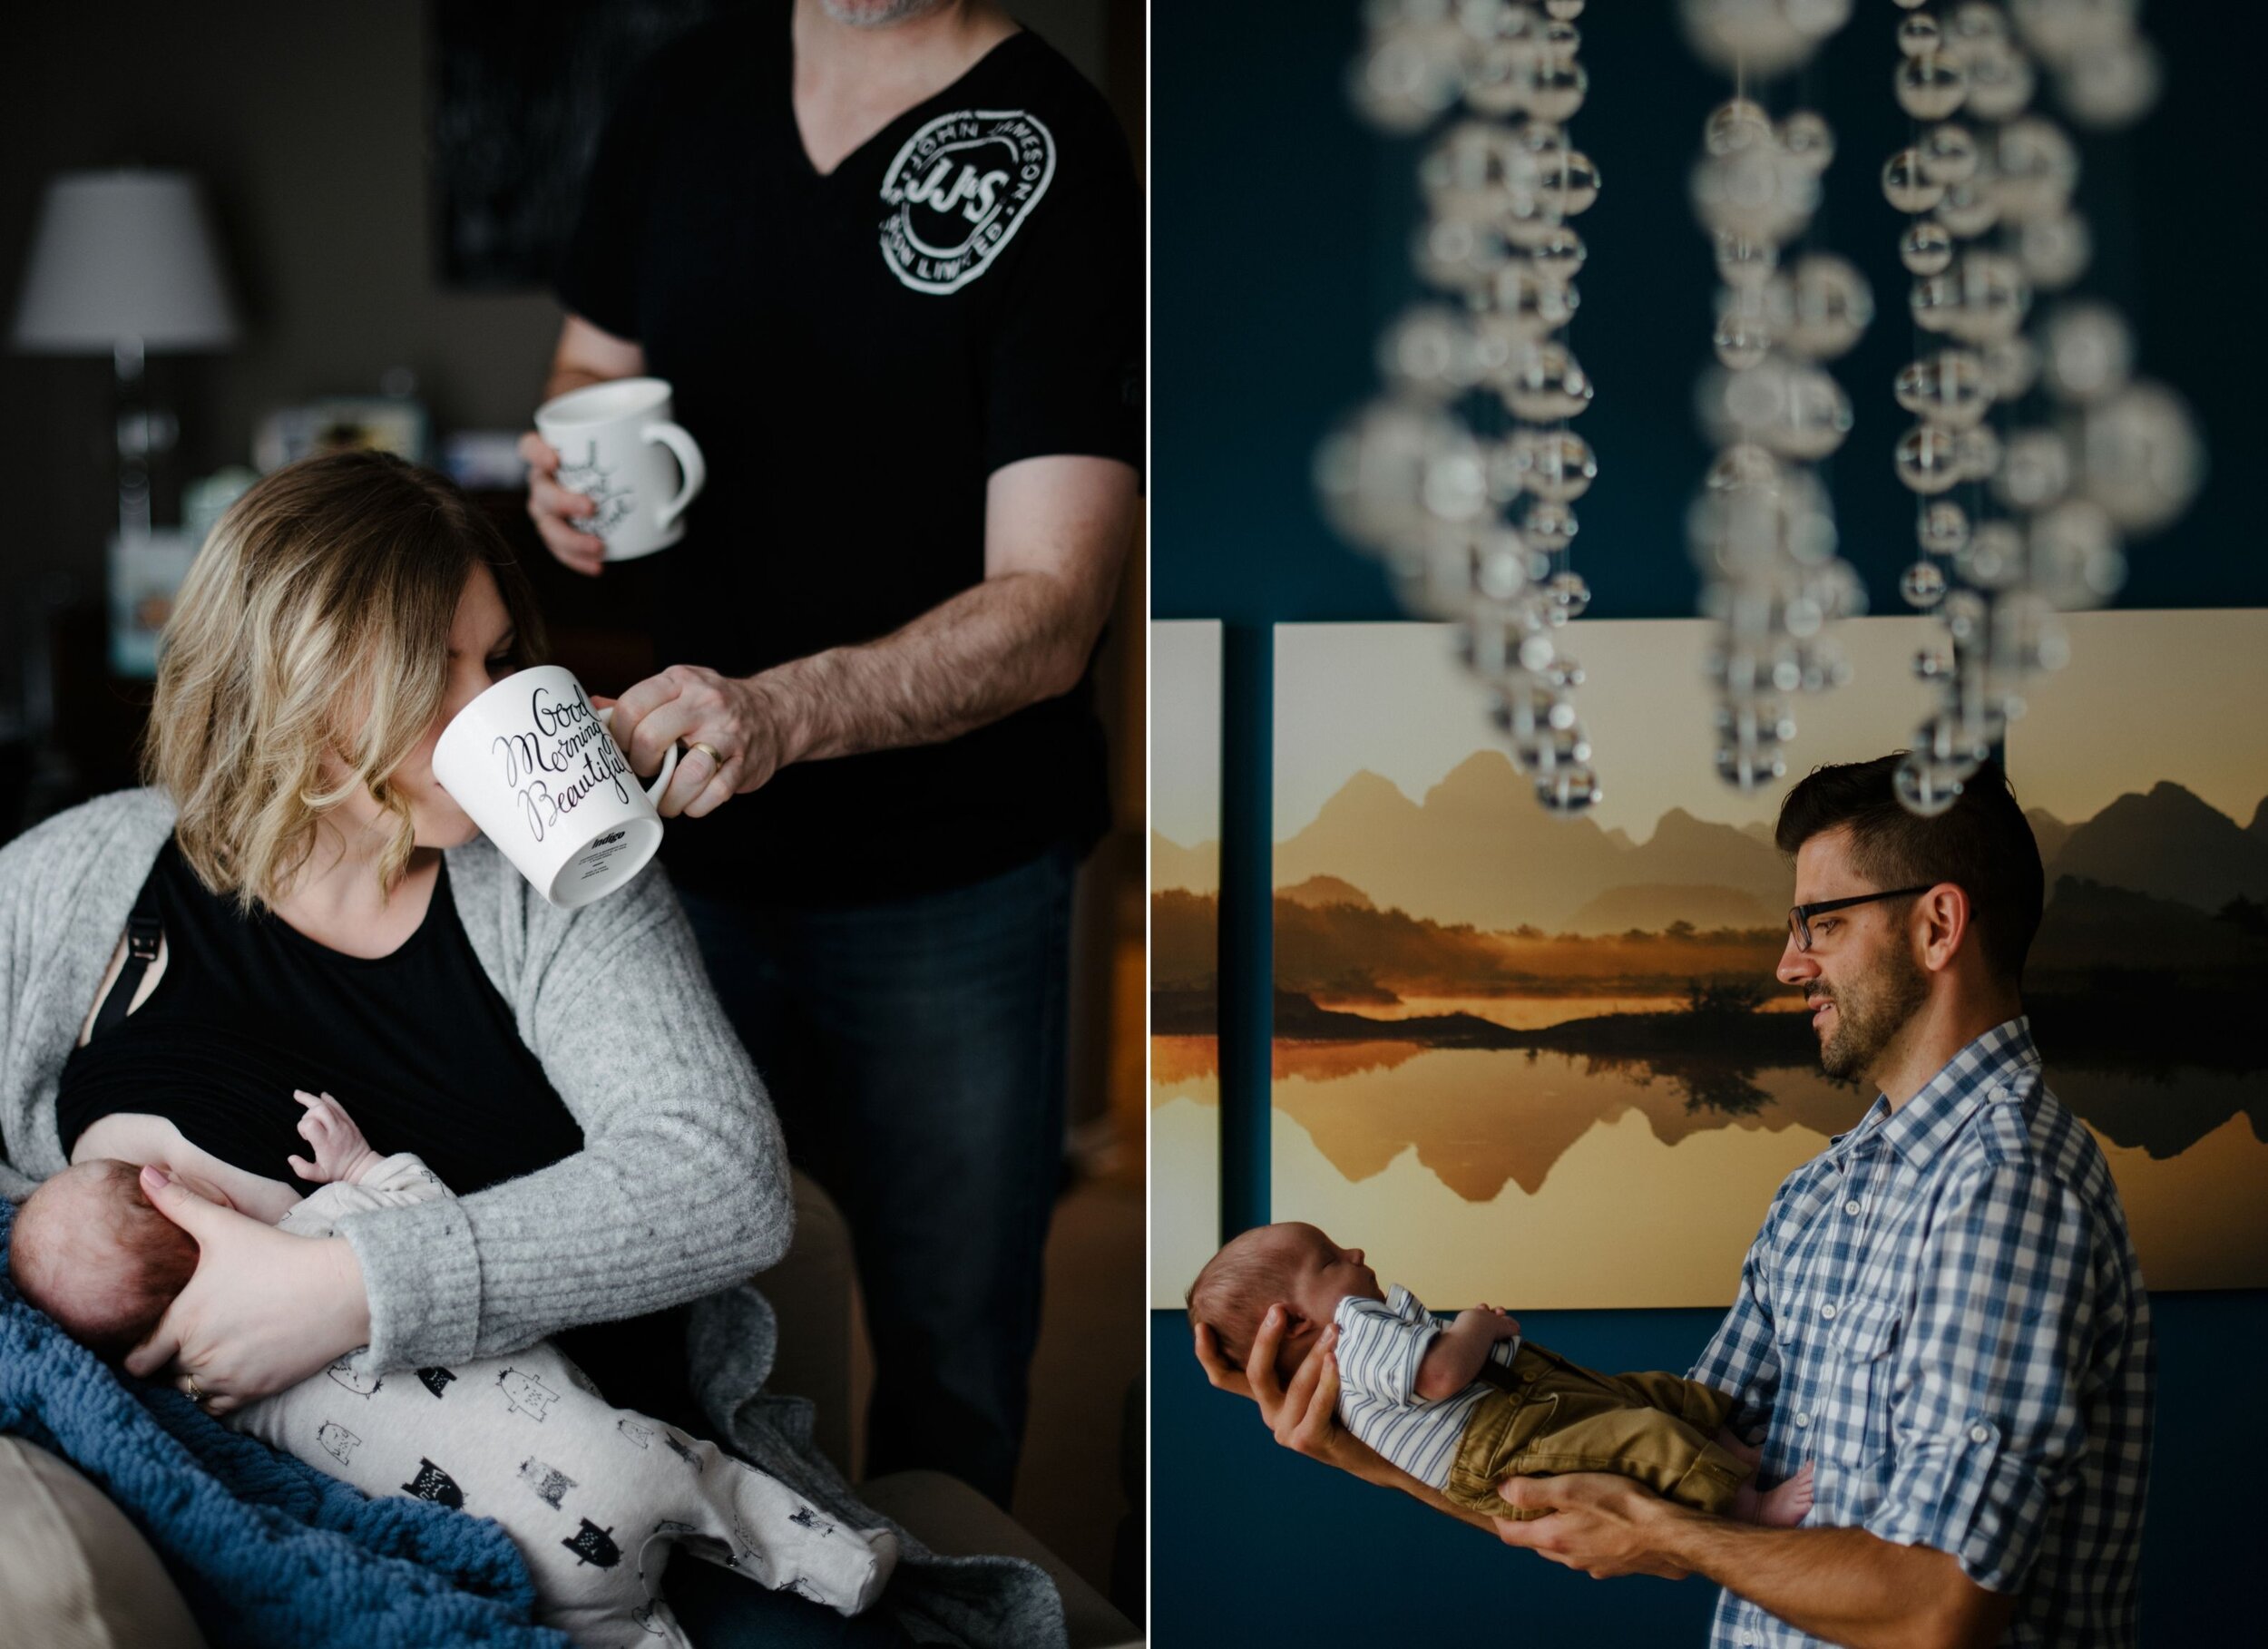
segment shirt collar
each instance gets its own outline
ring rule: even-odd
[[[1397,1316],[1409,1322],[1419,1323],[1430,1320],[1430,1314],[1422,1303],[1405,1287],[1398,1283],[1389,1286],[1386,1303],[1387,1307]]]
[[[1845,1137],[1853,1141],[1876,1135],[1911,1166],[1923,1166],[1953,1138],[1977,1107],[2038,1070],[2041,1060],[2030,1036],[2028,1017],[2020,1015],[1995,1026],[1962,1048],[1922,1088],[1893,1113],[1880,1095],[1865,1119]]]

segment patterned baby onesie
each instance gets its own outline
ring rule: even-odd
[[[611,1407],[569,1359],[545,1341],[507,1356],[377,1376],[362,1372],[350,1359],[230,1417],[232,1426],[374,1496],[413,1495],[499,1521],[528,1560],[538,1595],[538,1619],[587,1645],[690,1645],[660,1597],[660,1578],[673,1544],[777,1590],[792,1590],[850,1615],[867,1608],[879,1595],[896,1561],[896,1538],[887,1530],[856,1531],[832,1522],[773,1478],[658,1420]],[[346,1213],[434,1200],[451,1194],[415,1155],[396,1154],[366,1173],[358,1184],[328,1184],[286,1213],[278,1228],[310,1237],[327,1234]]]

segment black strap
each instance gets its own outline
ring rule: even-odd
[[[89,1038],[101,1037],[124,1020],[151,963],[158,957],[163,932],[158,904],[155,876],[143,885],[127,925],[127,954],[117,979],[98,1010]]]

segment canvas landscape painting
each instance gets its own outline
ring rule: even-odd
[[[1452,660],[1445,629],[1413,625],[1281,627],[1276,642],[1275,1217],[1312,1219],[1440,1308],[1488,1299],[1540,1308],[1715,1305],[1729,1301],[1743,1254],[1779,1179],[1862,1115],[1871,1096],[1823,1077],[1795,995],[1774,980],[1792,875],[1769,840],[1778,794],[1741,796],[1715,777],[1699,668],[1708,627],[1696,620],[1582,623],[1568,638],[1589,673],[1581,697],[1605,792],[1593,813],[1569,821],[1544,814],[1481,718],[1478,687]],[[2058,1091],[2095,1127],[2118,1175],[2147,1275],[2161,1288],[2268,1282],[2268,1227],[2245,1191],[2266,1171],[2258,1066],[2239,1048],[2195,1052],[2163,1014],[2201,971],[2256,966],[2246,881],[2192,890],[2202,902],[2132,923],[2144,891],[2086,871],[2125,826],[2107,795],[2036,819],[2053,887],[2068,864],[2077,897],[2057,898],[2033,957],[2040,1037]],[[1801,701],[1792,773],[1902,747],[1925,708],[1909,664],[1929,630],[1920,619],[1880,619],[1842,627],[1856,678],[1836,693]],[[2026,751],[2052,723],[2056,679],[2009,752],[2019,792],[2027,801]],[[2163,659],[2159,644],[2125,649],[2077,641],[2089,677],[2123,658]],[[2212,962],[2176,965],[2165,946],[2200,942],[2192,917],[2216,926]],[[2268,743],[2250,753],[2255,803],[2268,788]],[[2235,864],[2263,844],[2231,820]],[[2215,766],[2240,760],[2219,737]]]
[[[2257,1031],[2260,1005],[2268,1000],[2268,610],[2093,612],[2070,618],[2072,666],[2047,681],[2009,737],[2010,773],[2043,851],[2048,903],[2027,976],[2027,1000],[2055,1091],[2094,1127],[2117,1176],[2146,1280],[2155,1288],[2262,1286],[2268,1276],[2268,1054]]]
[[[1217,953],[1214,908],[1219,882],[1222,628],[1217,621],[1184,620],[1151,624],[1152,742],[1150,855],[1152,1033],[1150,1039],[1151,1305],[1178,1309],[1188,1283],[1218,1244],[1219,1224],[1219,1129],[1217,1041],[1215,1034]]]

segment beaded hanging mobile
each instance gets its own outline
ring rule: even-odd
[[[1375,127],[1402,135],[1440,129],[1419,166],[1426,214],[1414,244],[1417,272],[1432,292],[1391,323],[1379,345],[1383,393],[1321,447],[1317,482],[1335,525],[1350,541],[1381,556],[1407,610],[1457,623],[1461,656],[1486,687],[1491,716],[1547,809],[1570,815],[1593,805],[1600,791],[1573,697],[1583,672],[1563,646],[1566,625],[1587,608],[1590,592],[1570,563],[1579,524],[1573,507],[1598,475],[1594,454],[1569,423],[1590,405],[1594,389],[1563,337],[1577,310],[1584,244],[1570,223],[1597,200],[1599,174],[1567,132],[1589,89],[1576,24],[1583,0],[1385,0],[1368,8],[1369,35],[1352,75],[1354,103]]]
[[[1690,41],[1705,61],[1733,77],[1733,97],[1707,116],[1691,187],[1695,210],[1712,239],[1720,284],[1712,343],[1717,363],[1704,374],[1697,398],[1702,424],[1718,450],[1689,518],[1690,548],[1703,577],[1702,610],[1718,627],[1706,668],[1716,694],[1716,765],[1721,778],[1748,792],[1786,774],[1785,745],[1795,730],[1794,698],[1841,686],[1851,669],[1831,631],[1836,620],[1864,610],[1864,586],[1837,552],[1838,538],[1828,493],[1813,466],[1840,448],[1853,424],[1850,398],[1823,364],[1849,351],[1873,317],[1870,287],[1847,260],[1813,247],[1789,254],[1807,232],[1835,146],[1831,126],[1817,112],[1796,109],[1775,120],[1748,87],[1800,67],[1848,17],[1848,0],[1685,0],[1680,11]]]
[[[2072,288],[2087,271],[2093,237],[2073,202],[2079,157],[2068,132],[2032,105],[2044,72],[2075,123],[2115,129],[2145,113],[2159,91],[2158,60],[2136,26],[2139,0],[1960,0],[1941,21],[1918,0],[1901,0],[1894,93],[1915,128],[1882,172],[1887,199],[1912,219],[1900,239],[1917,347],[1894,392],[1913,422],[1893,444],[1898,477],[1916,495],[1919,557],[1901,580],[1908,604],[1938,612],[1944,632],[1915,662],[1938,698],[1897,777],[1901,802],[1918,814],[1942,811],[2023,710],[2028,683],[2069,657],[2059,611],[2101,604],[2124,583],[2126,544],[2177,519],[2201,485],[2204,454],[2187,410],[2167,388],[2133,376],[2131,332],[2109,304],[2072,298],[2035,317],[2033,295]],[[1375,0],[1353,82],[1355,104],[1376,127],[1402,135],[1441,128],[1420,167],[1427,213],[1415,247],[1418,272],[1436,294],[1401,315],[1380,342],[1384,392],[1322,447],[1317,479],[1336,526],[1383,559],[1410,610],[1456,622],[1461,656],[1488,686],[1492,715],[1548,808],[1576,813],[1598,799],[1598,781],[1572,694],[1583,674],[1563,645],[1590,596],[1571,564],[1578,500],[1598,473],[1590,446],[1569,426],[1593,390],[1565,341],[1585,249],[1569,222],[1597,199],[1598,174],[1566,131],[1589,90],[1575,25],[1583,0]],[[1835,143],[1826,119],[1806,109],[1774,116],[1752,91],[1801,66],[1850,18],[1853,0],[1680,0],[1680,16],[1696,53],[1733,79],[1733,97],[1708,115],[1691,190],[1722,279],[1699,416],[1718,451],[1688,520],[1705,612],[1718,627],[1709,658],[1719,775],[1745,791],[1784,778],[1796,696],[1838,686],[1851,675],[1832,628],[1866,605],[1816,468],[1851,431],[1851,401],[1823,364],[1853,347],[1873,317],[1868,284],[1846,260],[1804,242]]]
[[[2114,129],[2136,120],[2156,98],[2156,56],[2136,29],[2136,0],[1962,0],[1942,17],[1900,0],[1895,95],[1914,123],[1909,144],[1890,158],[1882,175],[1890,203],[1911,216],[1899,247],[1909,272],[1916,358],[1897,375],[1896,398],[1917,421],[1896,441],[1898,476],[1917,497],[1919,556],[1901,582],[1908,604],[1940,615],[1944,636],[1918,655],[1916,670],[1940,696],[1897,776],[1902,804],[1922,815],[1942,812],[2023,711],[2030,680],[2068,662],[2070,647],[2058,611],[2101,605],[2124,583],[2126,540],[2163,528],[2185,510],[2202,481],[2203,452],[2187,410],[2167,388],[2132,377],[2133,338],[2118,311],[2102,301],[2066,298],[2039,318],[2034,298],[2071,288],[2087,271],[2094,237],[2073,202],[2080,160],[2069,132],[2034,103],[2044,68],[2067,114],[2080,125]]]

